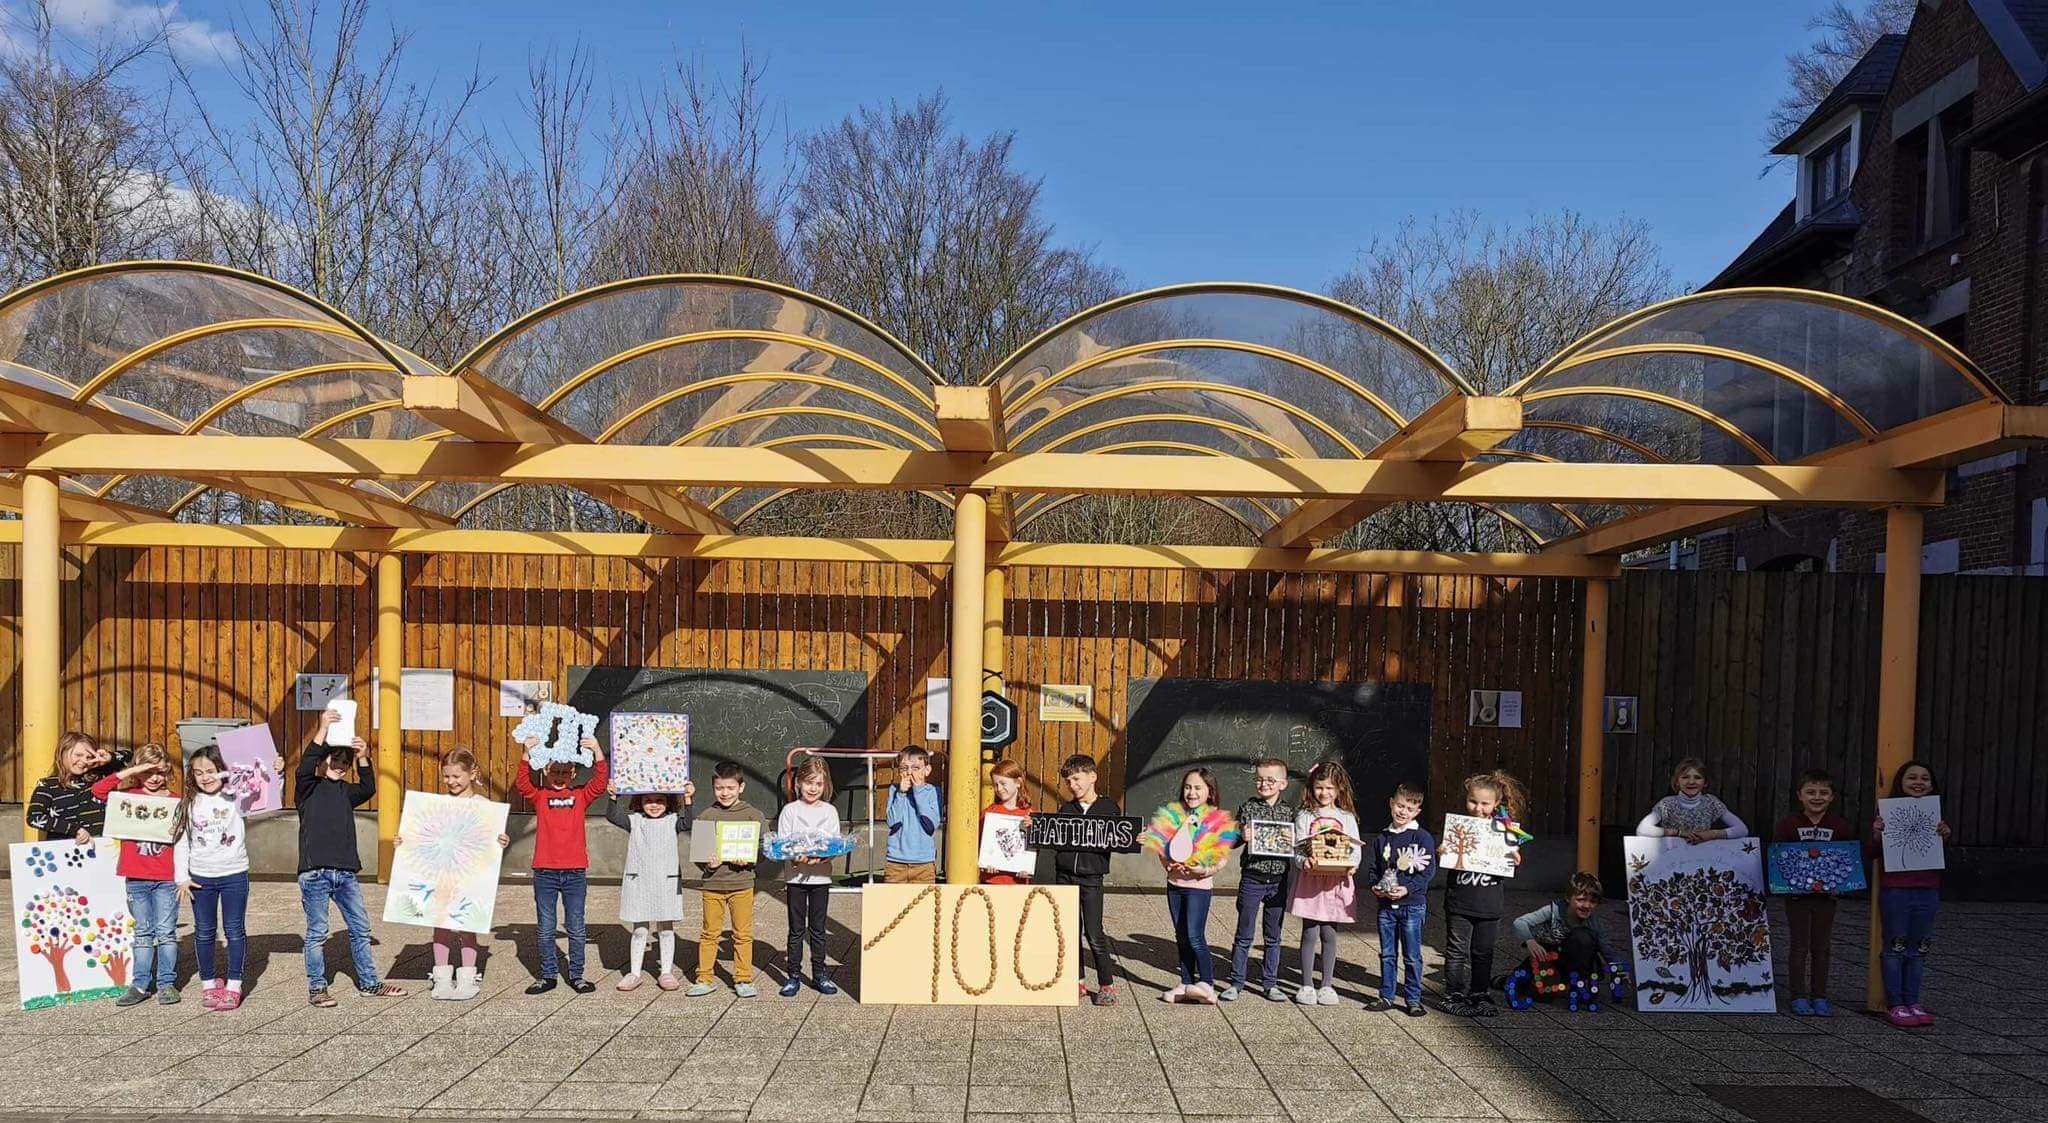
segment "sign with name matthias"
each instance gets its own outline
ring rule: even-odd
[[[1071,849],[1110,852],[1136,853],[1140,850],[1139,837],[1145,828],[1144,820],[1133,817],[1106,817],[1035,812],[1030,817],[1026,840],[1032,849]]]

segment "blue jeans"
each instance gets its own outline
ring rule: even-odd
[[[132,987],[145,992],[173,987],[176,981],[177,949],[175,933],[179,907],[176,882],[129,879],[126,884],[129,911],[134,920]]]
[[[1174,929],[1179,959],[1179,977],[1183,985],[1213,984],[1213,967],[1210,950],[1206,937],[1206,924],[1213,893],[1208,889],[1178,887],[1169,885],[1167,889],[1167,904]]]
[[[1939,905],[1939,890],[1935,888],[1881,888],[1879,893],[1883,942],[1881,968],[1887,1004],[1891,1006],[1917,1006],[1921,995],[1925,959]]]
[[[191,878],[195,933],[195,949],[198,975],[203,985],[216,978],[242,980],[246,957],[245,915],[250,889],[249,874],[242,872],[218,878],[211,878],[195,875]],[[227,944],[228,971],[223,977],[215,975],[215,935],[217,922]]]
[[[329,986],[323,948],[329,933],[329,901],[340,909],[348,932],[357,989],[365,991],[378,989],[382,984],[373,959],[369,920],[355,872],[324,867],[299,873],[298,879],[306,921],[304,956],[309,991],[325,990]]]
[[[537,918],[540,975],[541,979],[554,979],[558,974],[555,938],[558,896],[566,924],[568,939],[568,977],[573,980],[583,977],[586,944],[585,905],[588,884],[587,871],[582,869],[564,870],[537,868],[533,871]]]
[[[1231,983],[1240,986],[1246,981],[1250,954],[1255,938],[1263,927],[1263,984],[1269,988],[1277,985],[1280,967],[1279,953],[1288,900],[1287,878],[1271,882],[1241,879],[1237,896],[1237,927],[1232,951]]]
[[[1421,950],[1426,907],[1419,901],[1405,907],[1382,907],[1378,914],[1378,929],[1381,948],[1381,973],[1380,998],[1390,1001],[1396,996],[1397,956],[1406,973],[1400,990],[1410,1005],[1421,1003],[1423,968]]]

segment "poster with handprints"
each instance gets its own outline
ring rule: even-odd
[[[1624,838],[1627,869],[1627,899],[1639,1012],[1768,1013],[1776,1010],[1768,918],[1765,902],[1762,846],[1757,839],[1719,840],[1692,845],[1678,838]]]
[[[689,717],[683,714],[614,712],[611,716],[611,791],[617,795],[682,792],[689,779]]]
[[[1891,872],[1945,869],[1945,847],[1938,828],[1942,820],[1939,795],[1920,797],[1882,798],[1878,800],[1878,815],[1883,821],[1882,849],[1885,870]]]
[[[406,791],[383,918],[387,922],[479,933],[489,933],[503,854],[497,838],[505,832],[510,805],[488,800]]]
[[[282,808],[283,776],[278,764],[278,749],[266,723],[221,732],[218,738],[218,748],[227,767],[226,785],[245,814],[276,810]]]
[[[1026,839],[1025,820],[1022,816],[999,813],[986,813],[983,820],[978,864],[980,869],[1027,875],[1036,871],[1037,853],[1030,849]]]
[[[116,847],[96,841],[84,844],[65,840],[10,845],[10,894],[13,906],[15,960],[20,1008],[31,1010],[119,996],[126,990],[132,958],[133,921],[126,912],[125,880],[116,873]]]
[[[138,792],[114,791],[108,797],[105,821],[105,833],[108,838],[140,842],[168,843],[172,840],[179,800],[175,797],[151,795]]]
[[[1515,849],[1508,834],[1494,818],[1446,814],[1439,849],[1440,868],[1444,869],[1485,874],[1498,877],[1513,877],[1516,869],[1514,858]]]

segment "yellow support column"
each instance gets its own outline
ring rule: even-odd
[[[945,835],[948,883],[971,885],[977,883],[980,809],[980,689],[982,675],[987,497],[977,492],[961,492],[955,508],[950,644],[950,727]]]
[[[1004,619],[1006,588],[1006,570],[993,566],[987,569],[984,581],[982,647],[982,679],[985,689],[1003,690],[1006,665],[1004,646]],[[984,759],[980,768],[981,805],[986,806],[993,801],[992,774],[993,762]]]
[[[59,488],[55,476],[27,473],[22,477],[21,624],[21,659],[22,721],[20,751],[20,790],[25,798],[37,782],[52,771],[62,716],[61,566]],[[39,839],[38,832],[26,831],[25,838]]]
[[[1585,598],[1580,645],[1581,666],[1578,740],[1580,763],[1577,809],[1576,868],[1580,871],[1598,873],[1604,766],[1604,706],[1610,582],[1598,579],[1585,581]]]
[[[1874,798],[1885,793],[1893,775],[1914,753],[1924,517],[1921,508],[1896,507],[1888,509],[1882,620]],[[1866,1005],[1873,1013],[1885,1010],[1881,963],[1882,941],[1879,900],[1880,876],[1874,869],[1870,879],[1869,933],[1866,978]]]
[[[400,690],[403,658],[403,558],[398,554],[379,555],[376,568],[377,607],[375,643],[379,716],[375,747],[376,794],[378,809],[378,880],[384,884],[389,882],[403,798],[403,750]]]

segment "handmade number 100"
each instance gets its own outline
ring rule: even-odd
[[[1079,890],[1073,886],[868,885],[862,891],[862,962],[860,995],[862,1003],[915,1004],[1074,1005],[1079,968]]]

